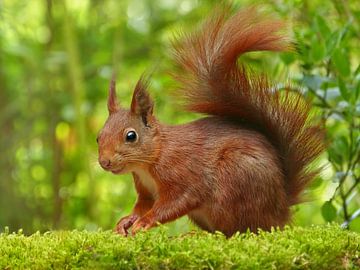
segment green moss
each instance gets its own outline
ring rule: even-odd
[[[203,232],[197,232],[169,238],[165,227],[138,234],[136,237],[123,238],[108,231],[104,232],[70,231],[56,231],[43,234],[37,233],[27,237],[21,233],[15,234],[4,233],[0,235],[0,269],[98,269],[254,269],[358,269],[360,265],[360,234],[343,230],[336,225],[287,228],[283,231],[261,232],[257,235],[249,233],[236,235],[228,240],[222,234],[210,234]]]

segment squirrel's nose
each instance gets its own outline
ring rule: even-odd
[[[108,159],[100,159],[99,162],[102,168],[103,167],[105,169],[109,169],[111,165],[111,161]]]

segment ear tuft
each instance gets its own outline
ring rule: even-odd
[[[110,115],[118,111],[120,106],[119,105],[117,101],[116,92],[116,84],[114,76],[113,75],[111,82],[110,82],[108,100],[108,110]]]
[[[132,99],[131,106],[131,111],[132,113],[141,117],[143,122],[144,122],[145,126],[148,126],[148,124],[153,112],[153,102],[147,90],[149,83],[149,78],[143,75],[139,80],[135,88]]]

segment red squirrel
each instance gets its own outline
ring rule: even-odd
[[[132,213],[120,219],[116,226],[115,232],[127,236],[130,228],[133,234],[176,219],[186,214],[199,227],[210,232],[219,231],[228,236],[248,230],[255,232],[259,229],[269,230],[273,227],[283,227],[291,218],[290,206],[301,202],[301,193],[320,170],[309,168],[309,164],[317,158],[324,148],[322,127],[310,113],[310,105],[300,94],[288,90],[280,91],[263,75],[258,75],[245,69],[244,65],[237,62],[238,56],[251,51],[281,51],[290,49],[290,40],[283,34],[285,25],[282,21],[271,19],[252,7],[233,14],[229,8],[220,9],[195,32],[177,39],[173,44],[174,58],[179,69],[174,77],[181,85],[180,90],[188,111],[206,114],[204,118],[181,125],[166,125],[159,122],[153,114],[154,104],[147,91],[149,79],[142,76],[136,85],[129,111],[117,103],[114,79],[110,85],[108,103],[109,116],[97,139],[99,148],[99,163],[106,170],[116,174],[132,173],[138,197]]]

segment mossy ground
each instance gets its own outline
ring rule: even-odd
[[[20,233],[16,234],[2,233],[0,237],[0,269],[146,269],[360,269],[360,234],[344,230],[335,225],[287,228],[283,231],[261,232],[257,235],[249,233],[236,235],[229,239],[220,234],[210,234],[203,232],[196,232],[174,237],[169,237],[166,228],[160,228],[146,232],[140,233],[134,237],[123,238],[108,231],[91,232],[83,231],[58,231],[48,232],[44,234],[36,233],[30,236],[26,236]]]

